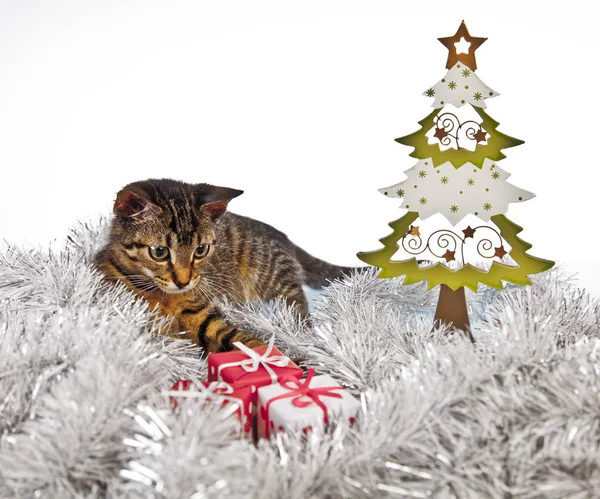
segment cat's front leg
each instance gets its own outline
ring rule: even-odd
[[[250,333],[235,327],[226,321],[218,308],[210,303],[191,303],[182,305],[175,311],[173,324],[181,331],[185,331],[185,337],[190,339],[197,345],[203,348],[205,352],[210,353],[228,351],[235,349],[234,342],[242,342],[251,349],[265,344]]]

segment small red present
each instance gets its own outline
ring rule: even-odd
[[[194,384],[188,380],[181,380],[176,382],[168,393],[172,407],[176,408],[178,404],[178,400],[191,398],[200,400],[204,402],[221,401],[223,406],[232,403],[238,406],[236,413],[242,425],[244,433],[248,434],[252,434],[252,418],[256,388],[238,384],[231,384],[223,382],[202,382],[199,384]]]
[[[291,426],[303,428],[305,432],[313,428],[323,428],[332,420],[345,421],[352,425],[360,410],[360,402],[341,386],[336,385],[335,381],[328,375],[314,376],[314,369],[309,369],[306,379],[301,380],[294,378],[282,378],[279,383],[258,388],[257,415],[257,433],[259,437],[268,438],[273,432],[282,431]]]
[[[237,383],[245,385],[251,385],[257,388],[277,382],[280,378],[287,377],[301,378],[303,373],[301,368],[280,352],[273,344],[273,337],[267,345],[251,349],[238,341],[233,344],[240,350],[208,355],[208,381],[224,381],[230,383]]]

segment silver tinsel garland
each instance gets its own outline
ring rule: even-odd
[[[276,498],[338,497],[583,498],[600,496],[600,304],[556,272],[535,276],[533,287],[511,286],[501,291],[488,288],[467,295],[477,343],[431,328],[437,295],[422,285],[403,286],[400,279],[379,280],[369,271],[332,284],[314,299],[311,322],[302,322],[283,304],[221,304],[230,320],[267,339],[275,333],[277,346],[287,354],[304,359],[304,365],[330,375],[361,399],[363,413],[355,426],[333,425],[323,434],[291,431],[255,446],[237,438],[237,424],[226,408],[200,407],[190,399],[172,412],[166,392],[177,378],[203,378],[206,366],[195,347],[156,335],[162,322],[122,287],[103,286],[90,261],[106,230],[106,221],[78,225],[61,251],[10,249],[0,259],[0,497],[121,497],[190,498],[245,497]]]

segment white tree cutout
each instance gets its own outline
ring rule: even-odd
[[[489,134],[481,125],[482,119],[479,115],[472,107],[468,105],[458,108],[451,104],[444,107],[434,118],[434,125],[426,134],[429,144],[438,144],[442,151],[450,149],[465,149],[473,152],[476,148],[478,144],[486,145]]]
[[[408,210],[418,211],[422,221],[440,212],[451,224],[458,224],[465,216],[472,214],[484,222],[489,222],[492,215],[507,213],[509,203],[517,203],[529,200],[534,197],[533,193],[526,191],[506,181],[511,175],[499,167],[498,163],[487,158],[480,169],[469,162],[458,169],[449,161],[435,167],[430,157],[419,161],[411,168],[404,172],[406,179],[398,183],[379,189],[385,196],[402,199],[402,207]]]
[[[434,102],[431,106],[437,109],[442,107],[447,104],[451,104],[457,107],[461,107],[466,104],[470,104],[482,108],[486,107],[485,100],[489,98],[495,97],[500,94],[481,81],[474,71],[459,62],[454,65],[446,74],[443,78],[434,85],[426,90],[423,95],[434,98]]]
[[[459,224],[452,224],[439,213],[425,220],[417,218],[409,228],[408,232],[398,243],[398,249],[392,258],[396,260],[405,260],[412,257],[442,264],[455,271],[468,264],[486,271],[495,259],[513,267],[515,263],[508,254],[513,249],[501,235],[497,226],[491,222],[484,222],[479,218],[471,214],[467,215]]]

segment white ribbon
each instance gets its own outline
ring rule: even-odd
[[[223,381],[213,381],[207,386],[200,384],[197,386],[200,391],[208,395],[213,394],[226,394],[230,394],[234,392],[234,388],[229,384]],[[221,390],[218,393],[217,390]]]
[[[222,364],[218,367],[217,376],[219,381],[222,381],[221,371],[226,368],[236,366],[241,366],[247,372],[257,372],[261,364],[270,376],[273,384],[277,382],[277,375],[270,366],[281,367],[286,367],[291,359],[283,355],[271,356],[270,355],[274,347],[274,335],[270,340],[267,348],[262,355],[254,350],[247,347],[242,342],[234,342],[233,345],[250,358],[239,361]]]
[[[240,412],[247,422],[249,419],[249,415],[245,413],[245,408],[240,399],[236,397],[228,396],[234,392],[234,388],[229,384],[223,381],[213,381],[207,386],[205,386],[201,383],[197,383],[192,386],[198,390],[169,390],[167,394],[174,397],[191,398],[202,398],[208,401],[211,400],[215,400],[215,395],[218,400],[227,401],[240,408]],[[226,390],[222,391],[217,392],[217,390]]]
[[[207,386],[205,386],[201,383],[197,383],[192,386],[198,390],[169,390],[167,395],[178,397],[188,398],[209,397],[213,395],[224,396],[233,393],[234,391],[233,387],[229,384],[223,381],[213,381]],[[217,390],[225,390],[223,391],[217,392]],[[233,397],[223,397],[229,399]]]

